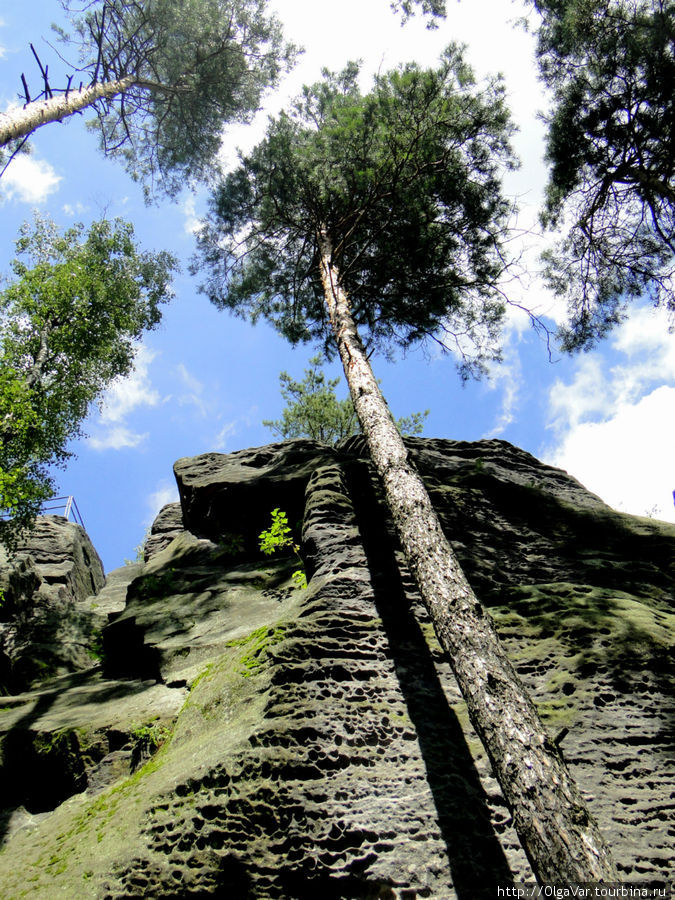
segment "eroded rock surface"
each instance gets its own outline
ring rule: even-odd
[[[105,580],[101,561],[84,529],[60,516],[45,516],[38,519],[35,527],[23,540],[9,560],[3,552],[0,561],[0,586],[5,598],[0,610],[0,692],[17,693],[55,675],[83,670],[91,666],[92,621],[80,608],[80,602],[99,591]]]
[[[184,529],[181,506],[175,502],[164,505],[151,525],[150,533],[143,544],[143,553],[144,561],[148,562],[150,558],[168,546]]]
[[[91,615],[106,616],[100,666],[6,701],[0,724],[11,762],[20,751],[34,754],[44,774],[60,772],[49,804],[35,800],[48,789],[16,789],[0,864],[4,896],[67,897],[94,898],[204,896],[240,898],[494,898],[497,887],[533,878],[496,783],[401,557],[360,439],[356,437],[336,451],[307,440],[180,460],[175,467],[183,513],[165,508],[152,531],[159,538],[145,565],[118,576],[89,604]],[[410,439],[409,447],[469,578],[490,610],[511,657],[587,796],[627,881],[665,884],[672,861],[673,706],[672,647],[675,527],[614,512],[567,475],[500,441],[462,442]],[[301,544],[310,586],[302,591],[292,583],[293,558],[261,558],[255,545],[275,506],[302,524]],[[26,732],[42,737],[27,748],[20,743]]]

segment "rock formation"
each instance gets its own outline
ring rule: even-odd
[[[92,622],[81,606],[81,602],[99,591],[104,582],[103,566],[84,529],[60,516],[44,516],[39,519],[35,528],[25,539],[11,561],[7,560],[5,551],[0,549],[0,586],[4,599],[0,612],[0,693],[17,693],[56,674],[89,668],[93,662],[90,655]]]
[[[3,804],[0,880],[4,897],[98,898],[220,896],[231,898],[494,898],[497,887],[533,878],[496,784],[396,546],[360,437],[335,450],[312,441],[294,441],[226,455],[206,454],[175,465],[181,503],[163,508],[146,543],[146,562],[111,573],[101,591],[95,575],[87,597],[73,600],[90,651],[101,659],[87,668],[70,649],[69,631],[35,639],[35,659],[49,645],[49,677],[38,684],[36,671],[6,679],[0,704]],[[672,632],[675,583],[675,526],[616,513],[571,478],[502,441],[461,442],[409,438],[408,445],[466,573],[495,620],[502,637],[612,846],[625,881],[665,884],[671,863],[673,691]],[[257,539],[277,506],[286,512],[300,540],[310,587],[294,587],[291,557],[261,557]],[[47,575],[39,575],[35,561],[2,576],[44,596]],[[17,607],[0,609],[5,631],[16,626]]]

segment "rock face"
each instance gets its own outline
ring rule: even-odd
[[[85,531],[78,525],[60,516],[44,516],[39,519],[33,531],[26,536],[10,561],[6,560],[4,554],[0,560],[0,586],[5,598],[0,610],[0,693],[17,693],[53,675],[85,669],[91,666],[92,629],[90,620],[80,607],[80,602],[99,591],[105,580],[101,562]]]
[[[334,450],[311,441],[295,441],[227,455],[209,454],[175,463],[182,508],[165,507],[152,529],[145,564],[115,573],[97,596],[81,601],[82,614],[103,622],[101,665],[0,700],[4,781],[14,786],[5,802],[5,841],[0,861],[3,896],[89,898],[212,896],[239,898],[494,898],[496,887],[533,879],[500,793],[403,562],[359,437]],[[491,613],[510,654],[605,832],[626,881],[665,884],[674,853],[667,825],[672,814],[674,526],[615,513],[567,475],[498,440],[473,443],[409,439],[409,447],[467,575]],[[287,513],[300,541],[310,586],[305,591],[294,586],[292,557],[261,557],[256,541],[277,506]],[[41,779],[26,778],[25,759]]]
[[[144,562],[148,562],[150,558],[170,544],[173,539],[184,529],[181,508],[179,503],[170,503],[161,508],[151,527],[150,532],[145,541],[143,547]]]

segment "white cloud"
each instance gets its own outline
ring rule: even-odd
[[[100,414],[95,424],[95,429],[88,441],[90,448],[97,450],[136,448],[148,439],[148,432],[140,433],[133,430],[127,423],[128,416],[141,406],[156,406],[161,400],[160,393],[152,386],[149,375],[149,367],[157,354],[142,346],[137,351],[134,370],[127,377],[117,380],[104,395]]]
[[[552,330],[568,321],[567,301],[553,294],[546,285],[543,275],[543,265],[539,254],[554,243],[555,236],[543,233],[537,221],[540,203],[519,199],[520,208],[512,237],[507,241],[506,248],[511,254],[513,260],[510,270],[502,284],[504,294],[508,301],[505,316],[506,326],[521,334],[532,326],[532,321],[528,312]]]
[[[609,347],[623,358],[616,364],[596,354],[581,357],[571,383],[556,381],[549,395],[551,426],[556,435],[553,446],[543,452],[544,458],[569,472],[615,508],[640,515],[652,512],[659,518],[675,521],[672,492],[675,487],[675,336],[668,333],[665,313],[649,308],[640,308],[616,331]]]
[[[150,525],[162,507],[168,503],[177,502],[179,499],[178,492],[175,483],[172,483],[167,480],[163,480],[157,486],[156,490],[149,495],[146,500],[146,507],[148,510],[148,515],[144,523]]]
[[[550,398],[553,423],[556,428],[574,427],[585,421],[601,418],[609,419],[622,410],[626,405],[636,403],[650,390],[664,384],[675,383],[675,336],[668,332],[668,320],[663,310],[644,307],[633,310],[630,319],[619,327],[609,342],[609,346],[624,357],[618,364],[608,365],[607,360],[598,354],[581,356],[574,380],[568,385],[558,379],[553,386]]]
[[[229,440],[241,432],[242,428],[248,428],[257,420],[258,414],[258,406],[252,406],[247,412],[234,419],[227,422],[220,428],[213,442],[214,449],[219,452],[229,452],[228,446]]]
[[[214,446],[216,451],[223,452],[227,449],[228,440],[239,432],[239,425],[237,420],[228,422],[220,429],[215,438]]]
[[[101,422],[105,424],[118,423],[128,416],[134,409],[140,406],[156,406],[160,401],[160,396],[157,390],[152,387],[149,376],[149,367],[157,354],[142,346],[138,349],[135,359],[133,371],[126,377],[115,382],[104,396],[101,413]]]
[[[85,205],[78,201],[75,204],[65,203],[62,208],[64,213],[69,216],[82,215],[87,211]]]
[[[180,393],[177,398],[177,402],[179,406],[194,405],[203,417],[207,414],[207,405],[203,397],[204,389],[204,384],[196,378],[189,372],[184,364],[180,363],[176,368],[179,378],[186,390]]]
[[[578,425],[566,434],[551,460],[553,464],[567,470],[590,490],[600,496],[611,506],[640,516],[652,512],[657,518],[675,522],[675,510],[672,493],[675,488],[675,387],[661,386],[635,403],[622,405],[612,418],[603,422],[588,422]]]
[[[663,383],[675,382],[675,335],[667,333],[668,323],[667,315],[663,310],[649,307],[635,310],[631,317],[617,333],[613,343],[614,348],[628,357],[634,363],[628,366],[616,367],[612,370],[612,377],[615,381],[617,393],[622,399],[629,400],[640,395],[647,386]]]
[[[523,377],[521,361],[513,342],[516,333],[509,332],[505,337],[504,346],[504,361],[491,367],[489,385],[490,389],[502,389],[502,404],[497,420],[483,437],[495,437],[503,433],[510,424],[515,420],[520,398],[520,394],[523,383]]]
[[[184,229],[187,234],[196,234],[201,226],[201,221],[197,215],[196,206],[196,200],[194,195],[189,195],[182,205],[182,209],[185,217]]]
[[[558,429],[574,428],[591,417],[600,417],[616,408],[615,399],[612,395],[612,386],[605,373],[602,359],[597,356],[584,356],[578,364],[577,373],[572,383],[566,384],[560,379],[556,379],[551,389],[549,398],[551,415],[554,427]]]
[[[94,435],[89,438],[89,444],[93,449],[98,450],[133,448],[137,447],[149,437],[147,432],[142,434],[134,432],[124,425],[116,425],[104,431],[99,435]]]
[[[29,204],[42,204],[50,194],[56,191],[62,178],[47,161],[23,154],[19,154],[11,163],[2,178],[2,190],[10,200],[16,199]]]

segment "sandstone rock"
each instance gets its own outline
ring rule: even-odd
[[[86,789],[92,796],[110,784],[128,775],[156,749],[185,699],[185,691],[164,688],[151,681],[103,679],[98,662],[102,653],[101,630],[124,609],[128,584],[141,573],[143,565],[128,565],[112,573],[101,591],[102,566],[84,531],[59,517],[40,520],[16,557],[1,572],[9,591],[4,613],[5,683],[14,693],[4,697],[0,706],[0,782],[3,786],[0,832],[8,836],[22,829],[32,829],[43,821],[48,812]]]
[[[167,733],[185,699],[186,692],[139,680],[118,681],[104,678],[98,666],[87,671],[54,679],[45,688],[1,700],[4,705],[0,718],[0,779],[4,786],[5,830],[12,831],[23,826],[36,824],[33,820],[24,822],[25,812],[32,814],[50,811],[72,795],[87,790],[90,798],[121,777],[130,775],[135,767],[134,757],[147,745],[148,735]]]
[[[179,459],[174,465],[185,527],[197,535],[228,544],[235,539],[249,555],[258,556],[258,534],[269,525],[270,512],[277,507],[285,510],[292,524],[302,521],[304,506],[304,490],[318,462],[334,455],[331,447],[315,441],[300,439],[229,454],[209,453],[192,458]]]
[[[184,531],[181,507],[179,503],[168,503],[160,510],[151,527],[150,533],[145,541],[143,549],[144,561],[148,562],[152,557],[170,544],[172,540]]]
[[[0,587],[4,587],[6,601],[0,609],[0,690],[17,693],[51,676],[88,668],[92,662],[90,654],[94,638],[92,618],[78,604],[87,597],[98,592],[104,582],[103,566],[85,530],[60,516],[45,516],[38,519],[33,530],[26,535],[10,560],[0,560]]]
[[[81,526],[56,515],[38,517],[33,529],[26,534],[10,560],[6,560],[6,552],[0,549],[0,567],[10,566],[23,559],[30,559],[43,582],[42,591],[44,597],[60,594],[62,588],[71,600],[82,600],[99,591],[105,580],[102,563],[87,534]]]
[[[205,665],[223,653],[230,643],[273,621],[278,614],[280,600],[289,594],[290,565],[287,559],[273,560],[268,563],[241,561],[226,548],[184,532],[166,548],[155,556],[129,588],[125,610],[113,620],[104,633],[104,666],[107,673],[116,677],[153,678],[162,683],[183,685],[201,672]]]
[[[144,567],[143,563],[129,563],[107,574],[105,584],[98,593],[92,595],[78,604],[78,608],[83,612],[87,612],[93,617],[95,630],[100,633],[104,627],[108,625],[109,621],[125,609],[127,593],[130,583],[142,573]]]
[[[103,643],[103,668],[70,676],[57,687],[5,699],[0,725],[16,766],[15,735],[34,734],[24,753],[61,785],[50,801],[73,794],[49,813],[25,787],[15,792],[0,868],[4,897],[20,897],[30,879],[30,896],[94,898],[204,896],[240,898],[494,898],[497,887],[533,878],[496,783],[402,559],[359,437],[335,450],[303,440],[228,455],[209,454],[175,464],[186,531],[165,527],[178,517],[170,510],[155,532],[175,537],[130,576],[124,609],[118,597]],[[612,847],[626,882],[666,884],[673,849],[668,830],[672,784],[674,526],[615,513],[570,477],[502,441],[460,442],[410,439],[409,447],[470,580],[490,609],[510,655],[579,781]],[[307,591],[292,586],[293,560],[256,557],[256,540],[277,505],[302,524],[302,549],[310,582]]]

